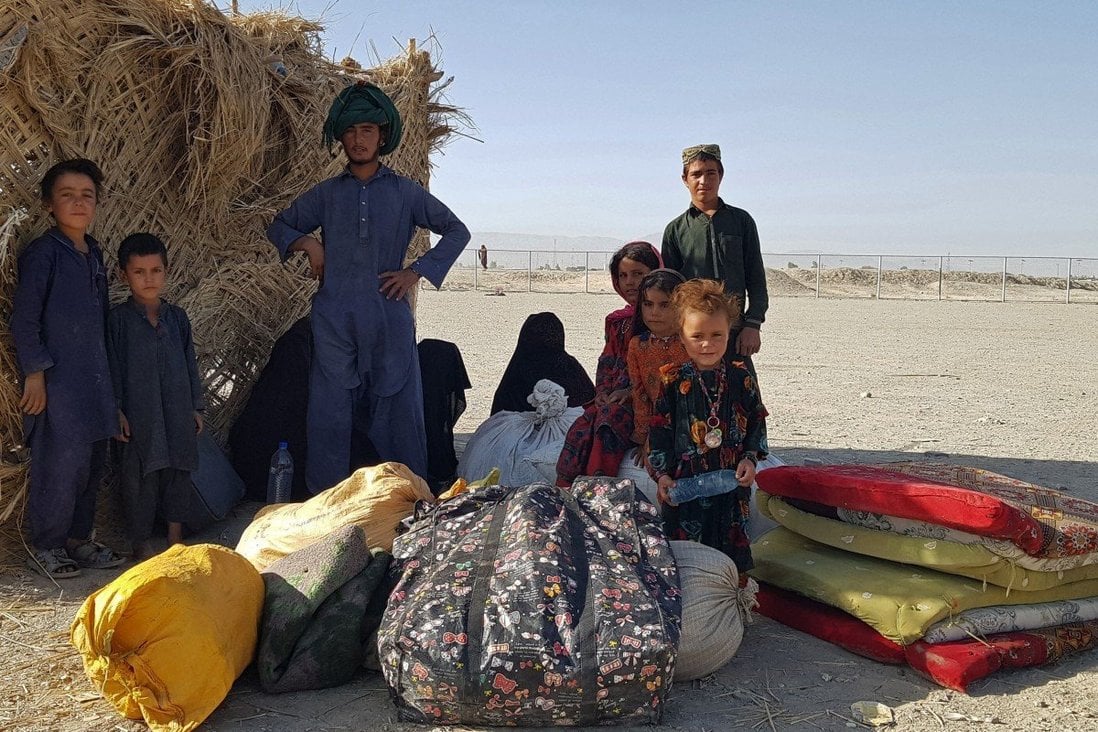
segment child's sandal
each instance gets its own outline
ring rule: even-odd
[[[126,559],[103,544],[89,540],[69,549],[69,555],[79,567],[94,569],[107,569],[116,567],[122,564]]]
[[[81,575],[81,571],[77,563],[70,557],[63,548],[44,550],[34,550],[27,560],[27,566],[43,576],[55,580],[73,578]]]

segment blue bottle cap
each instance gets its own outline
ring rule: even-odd
[[[279,444],[279,449],[282,450],[288,449],[288,442],[286,441],[280,441]]]

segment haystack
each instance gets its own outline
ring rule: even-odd
[[[392,96],[404,120],[403,144],[385,162],[398,171],[427,185],[430,152],[445,142],[461,113],[438,102],[441,74],[413,41],[403,53],[378,67],[364,70],[351,60],[337,66],[323,57],[317,23],[276,13],[229,15],[199,0],[0,0],[0,100],[6,113],[0,124],[0,397],[0,455],[20,443],[19,384],[8,326],[18,250],[49,225],[39,200],[38,184],[46,169],[58,160],[80,156],[98,161],[108,178],[93,233],[103,244],[112,272],[116,246],[126,234],[144,230],[162,235],[168,243],[172,269],[167,297],[187,308],[210,404],[209,424],[223,435],[239,412],[276,339],[307,310],[315,285],[304,276],[303,262],[281,266],[263,234],[273,215],[306,188],[340,170],[342,159],[322,147],[320,131],[331,98],[352,79],[368,79]],[[10,458],[0,465],[0,522],[16,514],[25,485],[25,465],[13,465]],[[410,253],[415,257],[430,244],[421,231]],[[114,285],[113,300],[125,297],[124,288]]]

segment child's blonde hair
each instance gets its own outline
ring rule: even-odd
[[[738,297],[725,295],[723,284],[715,280],[707,279],[692,279],[675,288],[670,301],[675,310],[681,328],[686,310],[694,310],[708,315],[725,314],[731,327],[737,327],[740,323],[742,308]]]

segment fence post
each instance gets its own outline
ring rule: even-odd
[[[822,254],[817,254],[816,263],[816,276],[815,297],[818,299],[820,296],[820,273],[822,265],[821,261],[822,259]]]
[[[878,255],[877,281],[876,284],[876,299],[879,300],[881,299],[881,283],[882,277],[883,257]]]
[[[528,253],[528,287],[527,291],[532,293],[532,249]]]
[[[1002,283],[1001,290],[1001,302],[1006,302],[1007,275],[1008,263],[1008,257],[1004,257],[1003,260]]]
[[[1066,289],[1066,303],[1070,304],[1072,272],[1072,259],[1068,257],[1067,262]]]
[[[584,267],[585,277],[585,293],[590,295],[589,282],[589,271],[590,273],[589,258],[590,252],[585,252],[585,263]]]
[[[939,256],[939,272],[938,295],[938,300],[941,301],[943,293],[943,266],[944,262],[942,256]]]
[[[474,292],[478,291],[478,286],[479,254],[475,254],[474,257],[473,268]]]

